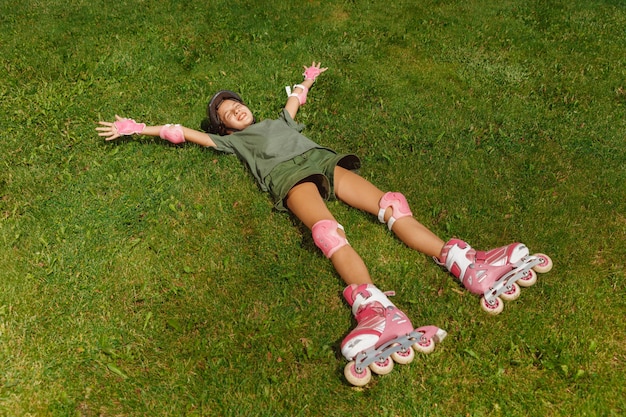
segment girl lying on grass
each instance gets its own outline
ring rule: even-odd
[[[357,326],[341,343],[341,351],[349,362],[345,374],[349,381],[356,385],[365,385],[371,376],[368,367],[380,374],[389,372],[393,366],[391,358],[400,363],[409,363],[413,357],[412,347],[421,351],[429,351],[446,336],[446,332],[433,326],[414,329],[409,319],[374,284],[364,261],[348,242],[344,230],[327,207],[326,200],[335,198],[351,206],[374,215],[410,248],[434,258],[439,264],[444,266],[472,292],[484,294],[482,305],[488,312],[499,313],[503,305],[500,298],[516,298],[519,292],[518,280],[529,285],[534,283],[531,268],[542,264],[546,269],[550,258],[529,256],[525,245],[516,243],[487,252],[474,251],[466,242],[454,239],[446,243],[414,218],[405,197],[400,192],[384,192],[355,172],[360,166],[360,159],[354,154],[339,154],[310,140],[301,134],[304,126],[294,121],[299,108],[306,103],[307,95],[317,78],[327,70],[314,62],[304,70],[304,80],[288,91],[288,99],[278,119],[258,121],[239,95],[226,89],[218,92],[210,99],[201,132],[175,124],[150,126],[117,116],[114,122],[100,122],[99,135],[108,140],[135,134],[158,136],[175,144],[189,142],[223,152],[236,154],[248,167],[261,189],[271,195],[278,210],[291,212],[311,230],[314,242],[331,262],[347,286],[343,293],[356,318]]]

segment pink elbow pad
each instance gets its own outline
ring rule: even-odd
[[[137,123],[132,119],[124,118],[126,119],[117,120],[114,125],[120,135],[127,135],[138,134],[142,133],[146,126],[144,123]]]
[[[303,90],[301,93],[290,92],[292,91],[290,87],[288,85],[286,88],[286,92],[287,90],[288,97],[297,97],[299,101],[300,105],[302,105],[306,103],[307,96],[309,91],[307,87],[301,84],[297,84],[292,87],[295,88],[299,88]]]
[[[185,142],[185,139],[182,127],[179,123],[174,125],[170,124],[165,124],[161,129],[159,134],[161,138],[169,141],[174,144],[179,144]]]

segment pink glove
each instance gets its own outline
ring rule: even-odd
[[[115,121],[114,125],[120,135],[127,135],[138,134],[142,133],[146,126],[144,123],[138,123],[131,119],[126,118]]]
[[[170,124],[165,124],[161,129],[159,134],[161,138],[169,141],[174,144],[179,144],[185,142],[185,139],[182,127],[179,123],[174,125]]]
[[[309,68],[305,67],[305,70],[303,74],[305,80],[309,79],[310,80],[315,81],[318,76],[324,71],[318,67],[314,66],[310,66]]]

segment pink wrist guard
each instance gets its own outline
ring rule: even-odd
[[[322,71],[318,68],[314,66],[313,66],[306,68],[303,74],[305,80],[308,79],[315,81],[317,77],[321,74]]]
[[[302,105],[306,103],[306,101],[308,93],[308,88],[305,86],[301,84],[297,84],[293,86],[294,90],[296,88],[301,88],[303,91],[300,93],[291,93],[292,89],[288,86],[286,88],[287,93],[288,97],[297,97],[299,101],[300,105]]]
[[[170,142],[174,144],[179,144],[185,142],[185,139],[182,127],[179,123],[174,125],[170,124],[165,124],[160,130],[159,134],[161,138]]]
[[[132,119],[124,118],[126,119],[117,120],[114,125],[120,135],[127,135],[138,134],[142,133],[146,126],[144,123],[137,123]]]

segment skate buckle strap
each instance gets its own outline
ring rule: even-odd
[[[487,252],[483,251],[476,251],[475,254],[475,262],[479,264],[483,264],[486,263],[487,259]]]
[[[383,292],[376,288],[372,286],[367,286],[369,287],[360,291],[354,296],[354,300],[352,306],[352,311],[355,317],[366,300],[367,301],[366,305],[374,302],[378,302],[385,308],[394,305],[386,296],[394,296],[396,292],[392,291]]]

